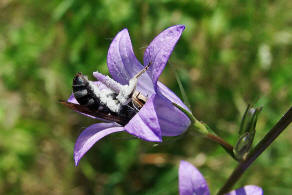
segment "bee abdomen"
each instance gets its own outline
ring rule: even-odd
[[[87,89],[76,90],[75,91],[73,86],[73,91],[75,99],[76,98],[80,98],[84,97],[88,95],[88,93]]]
[[[80,105],[88,106],[90,109],[94,109],[99,106],[99,102],[95,97],[92,91],[89,86],[89,82],[87,78],[80,73],[77,73],[74,78],[73,81],[72,90],[73,88],[73,94],[77,101]]]

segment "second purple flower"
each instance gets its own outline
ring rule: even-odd
[[[180,163],[179,168],[179,195],[210,195],[210,191],[207,183],[204,177],[203,176],[196,167],[194,167],[191,163],[182,160]],[[263,195],[263,191],[260,187],[253,185],[248,185],[241,188],[232,191],[225,195]]]

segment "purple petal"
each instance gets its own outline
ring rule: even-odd
[[[161,131],[159,123],[158,118],[155,111],[154,102],[156,98],[156,95],[152,95],[147,101],[146,103],[141,109],[129,122],[125,127],[126,131],[133,135],[138,137],[147,141],[156,142],[161,142],[162,140],[161,135]]]
[[[155,88],[158,79],[164,68],[171,54],[185,27],[184,25],[177,25],[168,28],[159,34],[150,44],[147,48],[144,54],[144,65],[151,63],[151,65],[148,72],[150,75],[152,79]]]
[[[158,94],[162,95],[168,99],[172,102],[177,104],[179,105],[188,111],[191,112],[189,108],[184,104],[180,98],[167,87],[162,83],[158,81],[157,84],[157,88]]]
[[[248,186],[243,186],[245,187],[241,188],[234,190],[227,194],[228,195],[263,195],[263,191],[262,188],[259,187],[254,185],[246,185]]]
[[[109,135],[109,134],[117,132],[124,131],[124,128],[115,123],[98,123],[88,127],[81,133],[76,142],[74,149],[74,155],[75,165],[77,166],[80,160],[87,151],[98,141],[105,136]]]
[[[112,78],[123,85],[128,84],[129,80],[134,77],[134,75],[143,69],[143,67],[137,59],[134,54],[132,47],[132,45],[129,34],[127,28],[118,33],[112,42],[108,51],[107,62],[110,74],[112,75]],[[154,89],[152,81],[147,72],[139,77],[137,86],[137,90],[141,92],[142,94],[150,96],[154,93]]]
[[[75,98],[73,94],[73,92],[70,97],[69,97],[67,101],[71,103],[79,104]]]
[[[189,118],[181,111],[176,107],[167,99],[166,98],[159,95],[156,95],[155,102],[155,107],[156,113],[158,117],[162,133],[162,136],[176,136],[181,134],[185,131],[186,131],[191,122]]]
[[[202,175],[199,171],[199,170],[194,167],[193,165],[186,161],[181,160],[179,167],[179,194],[182,195],[191,195],[195,194],[200,195],[208,195],[210,194],[209,189],[207,183]]]

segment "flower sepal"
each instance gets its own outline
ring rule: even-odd
[[[196,119],[192,113],[181,106],[175,103],[172,104],[175,106],[185,114],[187,115],[191,122],[191,126],[194,126],[197,133],[198,133],[202,135],[207,135],[209,134],[209,130],[210,128],[205,124]]]

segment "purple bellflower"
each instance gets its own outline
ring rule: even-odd
[[[179,194],[182,195],[210,195],[209,189],[206,181],[203,176],[196,167],[195,167],[190,163],[185,161],[181,161],[179,167]],[[248,185],[241,188],[237,189],[230,192],[226,195],[263,195],[263,191],[260,187],[252,185]]]
[[[106,121],[106,123],[100,123],[94,124],[88,127],[81,133],[76,142],[74,150],[74,155],[75,165],[77,166],[80,160],[87,151],[98,141],[105,136],[117,132],[125,131],[143,140],[154,142],[162,142],[162,136],[176,136],[181,134],[187,129],[190,124],[190,120],[185,114],[171,103],[175,103],[189,111],[189,110],[175,94],[158,80],[171,54],[185,27],[182,25],[177,25],[168,28],[159,34],[150,44],[146,49],[144,55],[144,66],[150,64],[148,70],[139,77],[136,84],[135,89],[148,99],[136,115],[124,126],[111,121]],[[108,51],[107,62],[109,71],[113,79],[111,79],[97,72],[92,73],[99,81],[93,83],[99,88],[105,87],[105,85],[115,91],[122,86],[131,85],[129,82],[136,74],[145,67],[137,60],[134,54],[129,34],[127,29],[123,29],[116,36],[112,42]],[[68,102],[79,104],[72,94]],[[95,117],[81,112],[81,113],[93,118]]]

